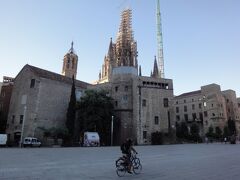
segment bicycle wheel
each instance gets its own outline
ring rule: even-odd
[[[133,172],[136,174],[140,174],[142,170],[142,166],[140,162],[140,159],[138,158],[137,158],[132,161],[133,165],[132,163],[133,168]]]
[[[126,169],[124,165],[123,164],[119,164],[121,165],[117,166],[116,172],[119,177],[123,177],[125,175],[126,171]]]
[[[118,158],[120,159],[116,160],[116,164],[115,162],[116,167],[121,166],[119,165],[124,164],[124,160],[122,158]]]

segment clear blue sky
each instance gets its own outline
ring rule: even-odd
[[[67,53],[73,39],[75,50],[79,58],[77,79],[88,82],[92,82],[98,78],[98,74],[102,64],[104,56],[107,52],[111,36],[115,42],[120,20],[120,14],[123,9],[128,6],[132,8],[133,12],[133,23],[134,37],[138,44],[139,63],[142,67],[142,74],[148,76],[153,68],[154,56],[157,50],[156,39],[156,23],[155,10],[156,0],[40,0],[11,0],[4,1],[0,1],[0,78],[5,75],[15,77],[24,65],[28,64],[61,74],[63,56]],[[240,0],[161,0],[161,7],[165,65],[165,77],[173,79],[174,86],[174,94],[178,95],[182,93],[200,89],[200,86],[212,83],[216,83],[222,86],[222,90],[231,89],[235,90],[238,96],[240,96],[240,21]]]

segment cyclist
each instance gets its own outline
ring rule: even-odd
[[[136,153],[137,155],[137,151],[133,148],[133,141],[131,139],[127,139],[121,146],[121,150],[124,155],[126,155],[126,161],[128,165],[128,173],[132,173],[131,168],[132,170],[132,165],[131,160],[132,152]]]

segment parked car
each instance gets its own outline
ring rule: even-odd
[[[28,147],[26,146],[33,147],[41,147],[41,143],[37,138],[31,137],[25,137],[23,143],[23,147]]]
[[[0,146],[6,146],[7,144],[7,134],[0,134]]]

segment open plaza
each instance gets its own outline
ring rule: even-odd
[[[137,146],[135,147],[138,152],[138,156],[141,160],[143,168],[141,174],[137,175],[127,174],[123,177],[118,177],[116,173],[115,160],[121,155],[119,147],[99,147],[85,148],[81,147],[69,148],[0,148],[0,179],[3,180],[59,180],[93,180],[132,179],[145,180],[149,179],[154,180],[233,180],[239,180],[240,176],[239,165],[240,167],[240,158],[239,156],[240,144],[228,144],[214,143],[212,144],[189,144],[173,145],[151,146]]]

